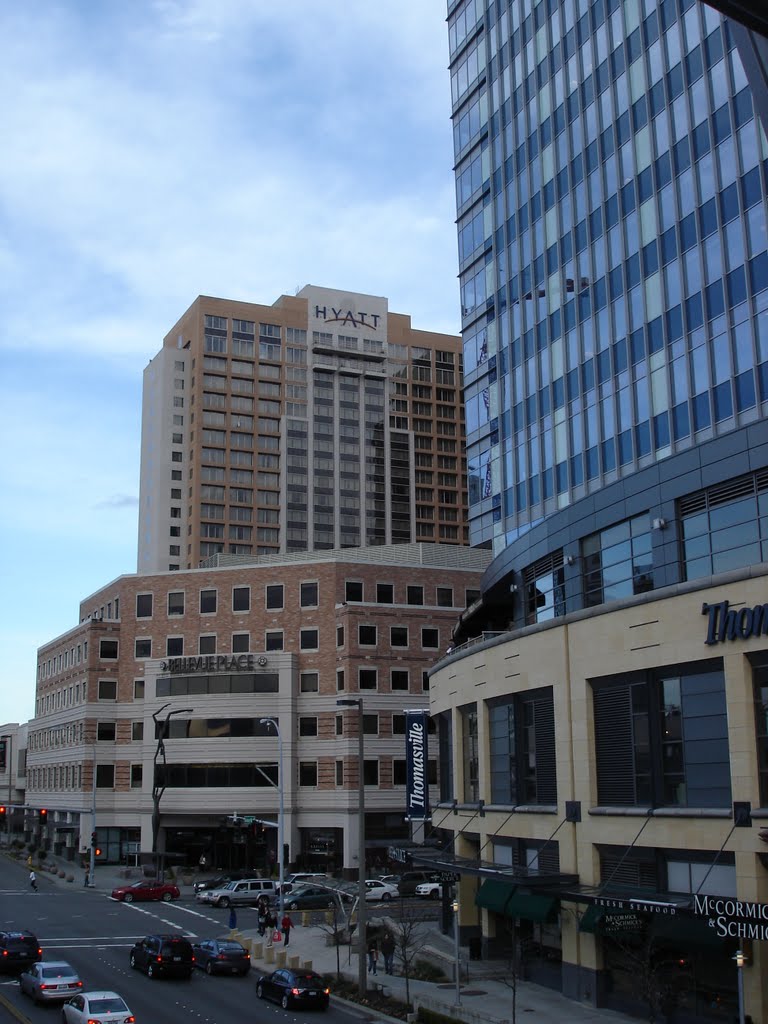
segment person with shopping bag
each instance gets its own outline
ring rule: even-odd
[[[286,948],[289,944],[289,940],[290,932],[293,926],[292,920],[287,912],[283,916],[281,923],[281,926],[283,934],[283,943]]]

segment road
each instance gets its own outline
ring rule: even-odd
[[[255,1000],[255,982],[261,971],[255,967],[247,977],[211,977],[196,969],[191,980],[171,979],[152,980],[129,968],[129,952],[135,940],[153,932],[180,932],[193,940],[225,934],[228,930],[229,911],[207,908],[188,900],[165,903],[125,904],[111,900],[105,893],[92,890],[58,888],[42,875],[38,894],[30,891],[24,866],[7,863],[0,889],[1,927],[32,930],[42,945],[44,960],[65,960],[75,967],[88,990],[105,989],[117,991],[127,1002],[139,1024],[189,1024],[241,1024],[244,1013],[266,1024],[288,1024],[307,1017],[306,1011],[283,1011],[279,1006]],[[0,1021],[58,1022],[61,1016],[55,1007],[35,1007],[30,999],[21,995],[15,978],[0,974]],[[370,1017],[370,1013],[359,1013],[334,1003],[323,1018],[333,1024],[348,1024]],[[250,908],[237,908],[239,929],[256,929],[256,911]],[[9,1003],[17,1013],[12,1013],[4,1003]]]

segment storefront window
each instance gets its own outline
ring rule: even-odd
[[[557,804],[557,796],[553,691],[552,686],[517,694],[498,702],[489,703],[489,735],[491,786],[491,802],[495,804]]]
[[[469,803],[476,803],[479,799],[479,779],[477,706],[473,704],[461,709],[462,725],[462,743],[464,776],[463,801]]]

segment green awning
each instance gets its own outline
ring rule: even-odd
[[[555,916],[555,910],[558,900],[554,897],[528,893],[523,893],[518,890],[514,893],[506,905],[504,912],[507,917],[520,918],[538,922],[543,922]]]
[[[505,907],[515,891],[516,886],[510,882],[497,879],[486,879],[479,888],[475,900],[476,906],[501,914],[505,913]]]
[[[589,905],[579,921],[579,931],[592,934],[598,931],[599,924],[604,914],[604,908],[593,905]]]

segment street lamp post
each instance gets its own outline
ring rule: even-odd
[[[170,718],[175,715],[194,712],[192,708],[181,708],[169,710],[161,724],[158,720],[159,715],[172,705],[165,704],[151,715],[158,733],[157,740],[157,745],[153,761],[153,782],[152,797],[153,801],[152,824],[152,847],[153,863],[156,871],[158,871],[158,854],[157,850],[160,820],[160,803],[166,788],[166,776],[167,760],[165,746],[165,740],[168,734]],[[158,780],[158,761],[162,756],[163,778],[161,785]],[[163,878],[165,872],[158,872]]]
[[[460,907],[458,897],[452,901],[452,907],[454,914],[454,952],[455,964],[454,968],[455,974],[455,1005],[459,1006],[461,1002],[460,989],[460,951],[459,928],[459,911]]]
[[[0,737],[6,744],[6,768],[8,772],[8,802],[6,810],[7,837],[8,845],[10,848],[11,836],[11,824],[13,797],[13,777],[12,773],[13,757],[13,734],[8,734]]]
[[[283,762],[283,741],[278,719],[271,717],[260,718],[260,725],[271,725],[275,730],[278,742],[278,787],[279,803],[277,844],[278,850],[279,894],[279,926],[282,927],[282,921],[284,914],[284,785]]]
[[[738,995],[738,1002],[739,1024],[745,1024],[744,992],[743,975],[743,969],[745,964],[746,956],[742,950],[738,950],[733,958],[736,963],[737,967]]]
[[[367,990],[366,957],[367,950],[366,939],[366,908],[365,825],[364,755],[363,703],[362,698],[340,698],[335,702],[340,706],[357,708],[358,731],[358,753],[359,771],[358,794],[358,949],[359,956],[358,973],[358,988],[361,995],[365,994]]]
[[[97,774],[96,747],[94,743],[93,754],[92,785],[91,804],[91,834],[89,864],[89,870],[87,882],[87,886],[93,887],[95,883],[95,862],[96,846],[95,842],[96,830],[96,808]]]

